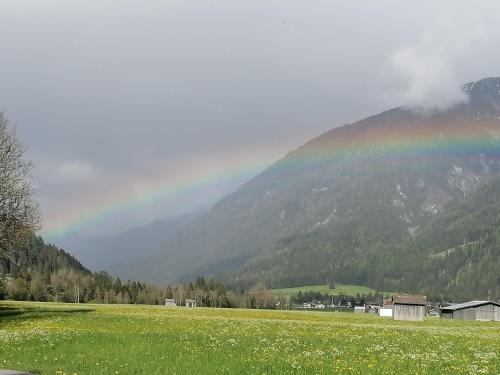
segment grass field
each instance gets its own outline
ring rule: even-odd
[[[422,322],[398,322],[367,314],[331,313],[196,308],[196,309],[122,305],[72,305],[41,303],[24,303],[4,302],[0,311],[0,367],[46,374],[302,374],[326,374],[341,373],[364,374],[390,374],[394,373],[417,374],[431,373],[470,374],[500,374],[500,323],[441,320],[435,317]]]
[[[313,285],[297,287],[290,288],[276,289],[272,289],[273,292],[287,296],[297,295],[299,291],[306,292],[314,291],[315,292],[320,292],[323,294],[339,295],[342,294],[346,295],[355,296],[358,294],[362,295],[363,294],[375,293],[376,291],[372,289],[365,286],[355,285],[348,285],[336,284],[334,288],[330,288],[328,284],[324,284],[320,285]],[[386,294],[391,294],[389,293],[383,293]]]

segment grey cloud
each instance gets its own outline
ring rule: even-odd
[[[425,110],[440,110],[448,108],[467,99],[460,87],[458,75],[458,71],[464,57],[471,56],[482,58],[484,50],[488,50],[494,43],[493,35],[498,35],[500,29],[495,21],[490,18],[490,9],[479,6],[466,12],[462,8],[442,9],[438,10],[420,36],[414,43],[397,48],[389,58],[387,64],[388,74],[385,78],[392,86],[388,93],[389,97],[397,98],[407,105]]]

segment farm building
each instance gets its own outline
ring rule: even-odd
[[[392,295],[393,315],[393,320],[423,320],[425,315],[425,308],[427,301],[426,296],[422,295],[407,295],[404,294],[400,295]]]
[[[383,298],[383,308],[385,308],[392,309],[393,307],[392,303],[392,298]]]
[[[196,307],[196,301],[192,299],[186,299],[185,304],[186,308],[187,307],[193,308]]]
[[[176,307],[177,305],[175,299],[165,299],[165,306],[170,307]]]
[[[441,317],[445,319],[475,320],[486,321],[500,321],[500,304],[495,302],[487,301],[471,301],[469,302],[442,307],[441,312]]]

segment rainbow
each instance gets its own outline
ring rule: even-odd
[[[438,122],[432,117],[412,121],[401,128],[378,120],[375,116],[371,122],[363,121],[350,126],[335,129],[309,142],[276,163],[275,168],[302,165],[308,167],[317,163],[348,158],[356,158],[361,152],[377,157],[390,159],[407,157],[438,158],[453,156],[467,157],[483,154],[500,159],[500,120],[492,119],[473,123],[459,120]],[[282,145],[274,145],[265,150],[252,151],[246,150],[219,158],[216,168],[201,163],[193,165],[175,173],[163,172],[148,181],[139,191],[127,189],[118,190],[112,197],[99,197],[91,202],[84,202],[70,209],[49,215],[44,222],[43,236],[54,238],[90,225],[95,225],[114,214],[130,209],[136,209],[168,199],[173,199],[181,193],[192,192],[203,192],[204,188],[225,182],[250,178],[266,168],[276,159],[277,151]]]
[[[177,171],[168,170],[141,182],[141,188],[115,188],[112,196],[104,196],[98,197],[90,202],[83,201],[68,209],[45,216],[43,226],[40,235],[51,239],[55,239],[73,231],[77,231],[85,227],[95,225],[115,214],[131,209],[139,209],[163,200],[174,200],[179,194],[202,192],[204,188],[221,184],[227,182],[244,180],[250,178],[258,173],[276,159],[276,155],[272,152],[260,152],[255,155],[245,152],[240,155],[227,156],[211,162],[192,163]],[[130,182],[120,182],[117,186],[132,186]]]
[[[427,157],[444,156],[469,156],[473,154],[484,153],[498,158],[500,150],[500,119],[488,119],[484,121],[472,123],[468,120],[440,121],[433,121],[433,117],[425,118],[417,117],[414,121],[403,127],[394,128],[393,124],[383,122],[362,122],[336,129],[308,143],[295,153],[295,159],[310,160],[316,161],[320,159],[332,160],[340,157],[353,156],[357,153],[370,151],[372,155],[388,158],[394,157],[417,156]]]

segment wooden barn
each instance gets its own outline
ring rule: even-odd
[[[392,302],[392,297],[390,298],[383,298],[383,308],[390,309],[394,308],[393,307]]]
[[[441,317],[445,319],[475,320],[484,321],[500,321],[500,304],[495,302],[487,301],[471,301],[464,303],[451,305],[441,308]]]
[[[425,308],[427,301],[426,296],[422,295],[411,295],[402,294],[398,295],[392,295],[393,315],[393,319],[396,320],[415,320],[413,321],[423,320],[425,315]]]

